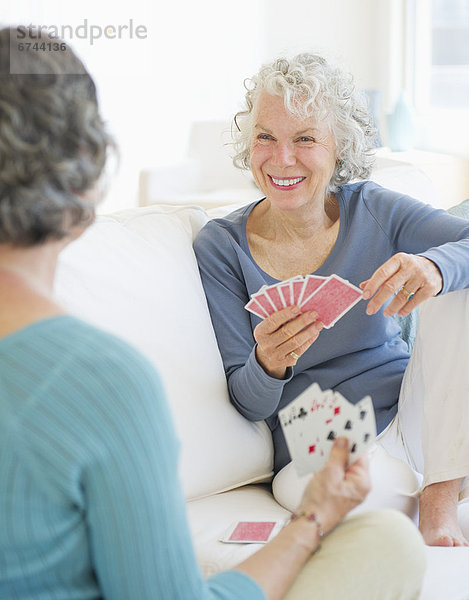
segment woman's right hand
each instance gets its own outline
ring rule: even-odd
[[[317,314],[314,310],[302,313],[297,306],[291,306],[272,314],[257,325],[254,331],[254,337],[257,343],[256,354],[257,360],[266,372],[273,377],[280,379],[285,378],[286,368],[295,365],[298,359],[312,344],[318,337],[323,325],[317,318]]]
[[[335,527],[349,511],[359,504],[365,499],[371,488],[371,482],[369,472],[368,455],[364,455],[347,468],[348,456],[348,440],[344,437],[339,437],[334,441],[328,461],[322,469],[315,473],[305,490],[299,509],[297,514],[307,514],[314,513],[325,534]]]

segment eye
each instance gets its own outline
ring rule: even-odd
[[[272,140],[274,138],[270,135],[265,133],[262,133],[257,136],[258,141],[259,140],[264,141]]]
[[[307,136],[302,136],[296,140],[302,143],[314,143],[315,139],[311,137]]]

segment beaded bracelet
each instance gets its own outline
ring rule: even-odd
[[[314,512],[308,513],[304,511],[303,511],[299,513],[292,513],[291,517],[291,521],[292,521],[301,517],[304,516],[307,520],[315,522],[317,527],[318,534],[320,539],[323,537],[324,533],[319,520],[318,520],[317,516]]]

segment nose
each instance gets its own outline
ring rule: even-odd
[[[275,166],[285,167],[294,165],[296,161],[294,149],[290,143],[284,142],[277,142],[274,149],[272,157],[272,161]]]

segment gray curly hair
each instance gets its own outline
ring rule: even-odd
[[[21,51],[11,50],[23,74],[12,74],[10,70],[10,39],[15,39],[16,29],[5,28],[0,30],[0,242],[24,247],[33,246],[52,239],[60,240],[68,235],[71,227],[88,225],[94,218],[94,204],[83,197],[84,193],[94,187],[105,166],[108,150],[113,144],[99,113],[94,82],[81,62],[66,44],[61,51]],[[64,43],[41,32],[41,43]],[[37,32],[31,41],[37,41]]]
[[[328,192],[336,192],[339,186],[356,178],[364,179],[369,176],[374,160],[374,152],[376,133],[368,109],[365,95],[355,87],[352,76],[332,65],[319,55],[305,53],[296,56],[290,60],[281,58],[263,66],[257,75],[245,81],[245,109],[235,114],[233,131],[235,155],[232,160],[237,168],[250,169],[250,148],[254,124],[254,110],[257,99],[262,91],[283,97],[287,109],[295,116],[301,118],[315,117],[319,120],[326,119],[335,140],[337,151],[337,164],[328,187]]]

